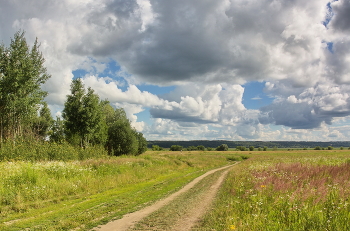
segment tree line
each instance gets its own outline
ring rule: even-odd
[[[141,154],[147,150],[147,142],[142,133],[136,131],[131,125],[124,110],[120,108],[113,109],[108,100],[101,100],[91,87],[86,89],[81,79],[72,79],[70,93],[67,97],[62,114],[62,118],[58,117],[54,120],[47,104],[44,100],[48,93],[42,90],[41,86],[51,77],[44,66],[45,59],[39,49],[40,45],[36,39],[32,48],[27,44],[24,31],[17,31],[7,48],[4,44],[0,44],[0,145],[4,142],[17,142],[22,139],[31,139],[45,142],[66,143],[84,148],[99,145],[105,147],[109,154],[114,155],[130,154],[135,155]]]

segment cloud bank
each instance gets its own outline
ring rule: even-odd
[[[96,90],[102,98],[109,99],[113,105],[124,107],[135,127],[146,133],[149,139],[259,139],[264,140],[281,139],[312,140],[347,139],[348,132],[346,128],[350,113],[349,85],[350,81],[350,0],[331,1],[327,0],[294,1],[272,0],[181,0],[175,1],[153,0],[124,0],[78,1],[74,0],[26,1],[15,0],[3,2],[0,7],[0,38],[7,45],[15,31],[25,29],[29,44],[38,36],[48,70],[53,75],[43,88],[49,92],[47,100],[52,110],[61,111],[75,70],[84,70],[84,83]],[[265,94],[275,99],[272,103],[259,109],[247,109],[243,102],[245,88],[241,85],[253,81],[265,82]],[[161,86],[175,86],[175,90],[163,95],[140,90],[139,85],[150,84]],[[148,110],[153,120],[151,124],[140,121],[138,113]],[[119,70],[107,68],[111,60],[117,63]],[[125,82],[125,86],[121,83],[120,78]]]

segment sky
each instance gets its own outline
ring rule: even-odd
[[[8,46],[16,31],[24,30],[27,41],[31,46],[37,37],[41,44],[40,48],[46,60],[45,65],[51,77],[41,88],[49,93],[46,99],[54,117],[60,116],[73,78],[82,78],[85,86],[93,88],[101,99],[108,99],[113,106],[124,108],[133,126],[149,140],[234,140],[337,141],[350,140],[350,0],[175,0],[0,0],[0,42]]]

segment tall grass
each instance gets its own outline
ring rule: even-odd
[[[5,142],[1,143],[0,154],[0,161],[50,161],[57,160],[61,161],[76,160],[81,160],[93,158],[97,158],[107,156],[107,153],[103,147],[99,146],[94,146],[83,149],[84,148],[76,147],[72,146],[67,143],[60,144],[33,140],[22,140],[15,143],[11,142]]]
[[[273,154],[256,155],[233,169],[219,194],[214,208],[205,218],[199,230],[325,230],[350,230],[350,204],[348,200],[350,193],[350,166],[349,162],[350,152],[328,152],[318,153],[311,151],[299,152],[281,152]]]
[[[27,227],[26,219],[39,227],[53,227],[60,230],[68,230],[83,225],[95,225],[99,220],[117,213],[129,212],[131,206],[138,206],[161,197],[209,169],[229,164],[228,159],[239,155],[233,155],[228,153],[208,152],[147,152],[139,156],[126,156],[97,158],[78,161],[6,161],[0,162],[0,230],[16,230]],[[46,211],[46,216],[52,216],[52,218],[43,216],[43,221],[30,221],[36,217],[36,211]],[[90,212],[84,213],[84,208]],[[93,219],[86,217],[94,215]],[[60,205],[59,209],[53,205]],[[75,207],[75,203],[80,204]],[[65,207],[66,203],[70,205]]]

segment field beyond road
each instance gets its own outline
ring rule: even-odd
[[[153,152],[149,151],[142,155],[135,157],[127,156],[76,161],[26,162],[22,161],[8,162],[0,162],[0,230],[88,230],[116,219],[120,219],[124,215],[141,209],[177,191],[195,178],[210,170],[241,161],[239,165],[233,166],[224,181],[213,203],[193,230],[350,230],[350,205],[348,201],[350,194],[350,150],[329,150],[286,151],[229,151],[219,152],[215,151],[169,152],[165,151]],[[212,178],[199,182],[196,190],[186,195],[179,196],[179,200],[162,208],[160,215],[155,212],[135,226],[135,230],[141,230],[152,225],[155,230],[172,230],[163,227],[171,227],[171,220],[174,214],[180,213],[184,203],[194,201],[194,197],[212,184],[218,176],[213,174]],[[159,216],[166,217],[165,221],[160,221]]]

